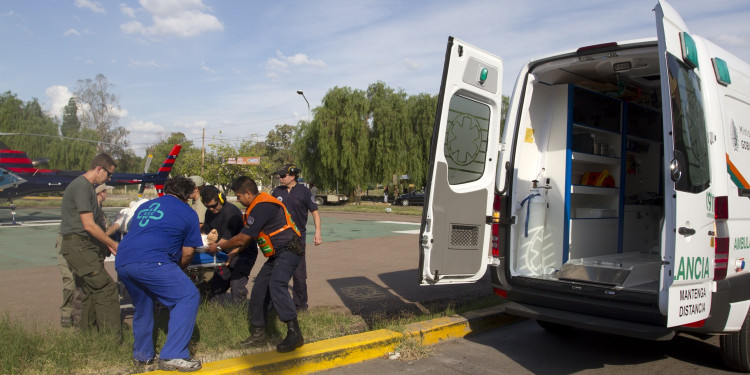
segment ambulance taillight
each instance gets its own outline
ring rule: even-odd
[[[717,196],[714,200],[715,225],[716,229],[714,243],[715,252],[714,267],[714,280],[722,280],[726,278],[728,265],[729,245],[730,245],[729,234],[727,229],[728,209],[728,196]]]
[[[500,253],[499,226],[501,211],[501,200],[499,194],[495,194],[493,203],[493,207],[491,225],[491,250],[492,256],[497,258],[500,257]]]

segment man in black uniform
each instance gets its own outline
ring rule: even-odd
[[[232,183],[232,188],[239,200],[247,209],[244,217],[245,225],[239,234],[229,239],[208,245],[208,251],[213,252],[247,245],[255,238],[260,251],[267,258],[256,279],[252,289],[249,308],[251,328],[251,336],[240,344],[244,346],[260,346],[266,344],[266,320],[269,304],[272,303],[280,320],[286,323],[288,328],[287,336],[277,347],[277,352],[289,352],[303,345],[304,341],[297,319],[294,303],[288,291],[288,285],[293,273],[300,261],[302,253],[299,236],[299,231],[282,203],[268,193],[259,193],[255,181],[245,176],[241,176]]]
[[[297,177],[301,170],[292,164],[287,164],[274,173],[279,176],[280,186],[276,187],[271,194],[284,204],[301,233],[301,244],[304,253],[306,247],[306,228],[308,217],[308,210],[312,215],[315,226],[315,232],[313,238],[316,247],[322,243],[320,216],[318,212],[318,206],[315,202],[315,197],[307,187],[298,183]],[[307,277],[306,262],[304,254],[293,276],[293,298],[297,311],[307,311],[308,307]]]
[[[250,272],[257,258],[257,246],[253,240],[247,247],[238,247],[229,252],[226,265],[218,269],[211,280],[211,289],[208,300],[223,296],[227,290],[231,289],[231,298],[233,303],[243,303],[247,298],[248,291],[246,287]],[[201,191],[201,199],[207,210],[202,232],[207,234],[216,229],[218,236],[217,241],[223,239],[229,239],[238,234],[243,226],[242,212],[235,205],[227,203],[226,196],[213,186],[205,186]]]

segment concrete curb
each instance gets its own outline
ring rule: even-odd
[[[394,350],[405,337],[418,338],[423,345],[431,345],[447,340],[463,337],[473,332],[479,332],[515,322],[522,319],[504,314],[504,307],[499,305],[492,307],[456,315],[408,325],[403,333],[384,329],[306,344],[293,352],[281,354],[274,351],[253,354],[235,358],[206,363],[196,374],[304,374],[352,364],[385,356]],[[147,374],[175,374],[170,371],[154,371]]]

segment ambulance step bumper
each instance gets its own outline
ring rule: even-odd
[[[554,309],[509,301],[503,304],[506,313],[512,315],[533,319],[541,320],[563,325],[600,332],[615,334],[649,340],[664,341],[672,339],[676,332],[671,328],[613,319]]]

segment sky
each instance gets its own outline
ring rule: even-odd
[[[146,147],[167,138],[172,132],[182,132],[196,145],[206,144],[228,143],[235,145],[250,139],[262,139],[278,124],[294,124],[308,119],[307,99],[313,111],[332,87],[344,87],[361,90],[378,81],[410,95],[438,94],[448,37],[453,36],[503,58],[503,94],[510,95],[520,67],[531,58],[598,43],[655,37],[654,0],[579,0],[571,1],[549,0],[346,0],[295,1],[217,0],[141,0],[137,1],[59,0],[3,0],[0,4],[0,47],[4,52],[0,60],[0,90],[13,92],[23,102],[37,98],[47,112],[58,119],[79,81],[105,75],[121,106],[119,125],[130,131],[129,144],[138,156],[144,156]],[[750,0],[675,0],[670,3],[681,15],[691,32],[713,41],[746,61],[750,61]]]

